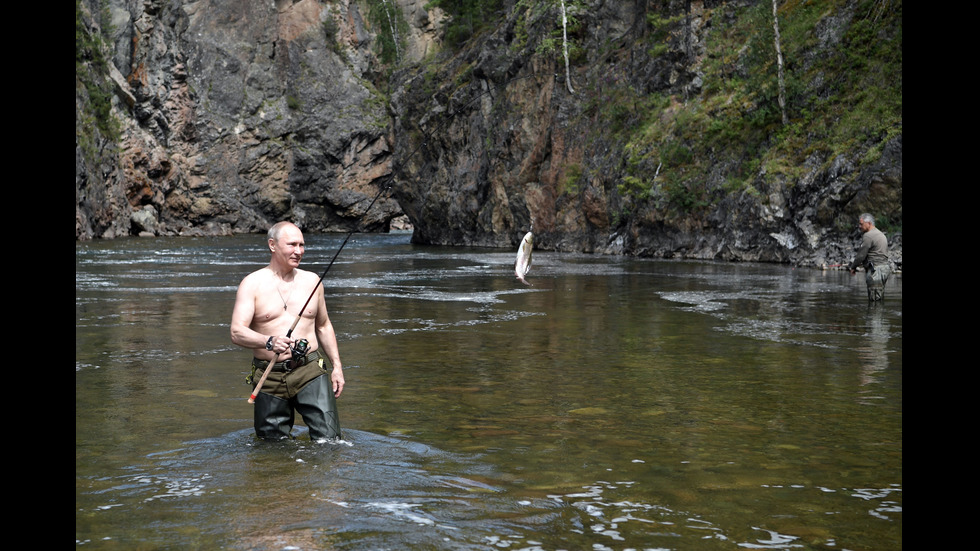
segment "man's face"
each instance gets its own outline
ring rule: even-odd
[[[281,232],[278,241],[274,243],[270,240],[270,246],[274,255],[284,264],[294,268],[298,267],[305,251],[305,242],[301,231],[297,228],[293,226],[286,226]]]
[[[868,222],[863,220],[859,220],[859,227],[862,232],[865,233],[871,229],[872,225]]]

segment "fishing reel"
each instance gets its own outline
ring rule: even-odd
[[[309,347],[309,343],[307,339],[303,338],[296,341],[291,349],[292,358],[298,358],[306,355],[307,351]]]

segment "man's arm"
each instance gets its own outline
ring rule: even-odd
[[[261,349],[265,347],[265,341],[269,338],[252,330],[250,326],[253,318],[255,305],[255,289],[253,278],[247,276],[238,287],[230,325],[231,340],[236,345],[250,349]]]
[[[251,275],[244,278],[237,291],[230,326],[231,339],[233,343],[242,347],[254,350],[265,350],[269,337],[273,337],[273,353],[278,354],[284,353],[292,346],[293,340],[283,335],[267,335],[256,331],[251,328],[254,319],[257,288],[257,282],[255,277]]]
[[[851,272],[854,273],[857,267],[863,265],[871,246],[871,239],[866,232],[862,237],[861,245],[858,249],[855,257],[848,267]]]
[[[321,349],[332,365],[331,377],[335,397],[339,397],[345,384],[344,375],[334,328],[329,318],[324,299],[323,287],[321,285],[317,291],[317,311],[315,325],[316,336]]]

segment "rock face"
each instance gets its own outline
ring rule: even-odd
[[[577,2],[574,42],[585,45],[567,82],[560,54],[541,55],[548,45],[539,37],[559,35],[558,5],[544,12],[515,9],[505,21],[444,63],[400,75],[404,80],[391,100],[395,119],[396,198],[415,225],[415,242],[516,248],[523,234],[533,225],[536,248],[643,256],[775,262],[817,266],[847,262],[859,237],[857,217],[868,211],[902,228],[902,132],[833,152],[816,145],[800,166],[771,176],[762,165],[739,186],[731,186],[732,174],[761,164],[746,152],[720,152],[701,146],[699,172],[684,174],[694,164],[685,159],[673,168],[676,180],[660,185],[661,167],[638,154],[656,147],[642,141],[653,124],[637,116],[651,96],[669,98],[659,109],[659,118],[699,129],[690,140],[701,140],[713,121],[706,115],[700,128],[685,120],[698,117],[691,104],[701,100],[709,58],[707,31],[734,9],[753,6],[755,2],[665,2],[662,14],[645,2]],[[818,58],[837,46],[832,35],[853,18],[854,4],[821,20],[820,48],[806,54]],[[901,233],[890,235],[892,262],[901,267]],[[644,21],[671,20],[661,41]],[[623,191],[631,178],[648,183],[642,195]],[[742,64],[736,59],[727,70],[735,78]],[[869,149],[881,150],[873,162]],[[688,141],[681,150],[697,148]]]
[[[278,219],[291,219],[308,231],[379,231],[412,226],[415,243],[512,247],[533,227],[536,249],[645,256],[777,262],[816,265],[847,262],[858,239],[856,217],[867,210],[899,229],[889,234],[894,265],[901,268],[902,128],[829,148],[806,142],[792,159],[758,160],[758,150],[733,153],[702,144],[718,132],[718,115],[739,99],[705,99],[704,88],[752,78],[750,39],[728,54],[711,45],[713,29],[736,34],[736,11],[769,6],[756,0],[667,2],[566,0],[574,50],[567,79],[561,53],[560,3],[501,2],[500,19],[453,53],[440,48],[441,32],[453,19],[421,0],[356,4],[349,1],[281,0],[270,2],[108,0],[109,10],[89,9],[103,3],[87,0],[77,5],[76,24],[92,37],[112,28],[106,50],[112,61],[101,74],[113,87],[113,109],[123,124],[116,140],[91,129],[85,114],[98,97],[76,62],[76,240],[127,235],[222,234],[263,231]],[[843,43],[846,26],[869,16],[853,1],[838,3],[817,21],[804,56],[794,59],[794,74],[802,74]],[[382,21],[399,36],[398,69],[389,76],[377,55]],[[656,143],[644,141],[652,112],[673,129],[687,123],[693,130]],[[837,75],[812,70],[802,85],[824,98]],[[366,207],[380,192],[380,200],[365,214]],[[759,107],[746,101],[747,117]],[[770,126],[770,136],[787,132]]]
[[[76,127],[76,239],[139,234],[225,234],[263,231],[279,219],[291,219],[309,231],[387,231],[390,220],[402,214],[398,205],[383,192],[390,173],[390,133],[384,98],[365,76],[374,66],[371,36],[356,5],[345,1],[326,4],[313,0],[262,2],[111,0],[108,14],[85,11],[86,30],[94,35],[111,27],[111,71],[115,88],[115,108],[123,126],[117,148],[107,147],[94,156],[80,148]],[[363,210],[380,191],[383,195],[369,213]],[[102,15],[102,25],[92,24]]]

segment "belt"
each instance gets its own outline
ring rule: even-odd
[[[280,362],[273,364],[272,371],[277,372],[287,372],[313,361],[319,360],[319,348],[305,355],[296,357]],[[253,358],[252,365],[262,370],[268,365],[267,361],[256,358]]]

